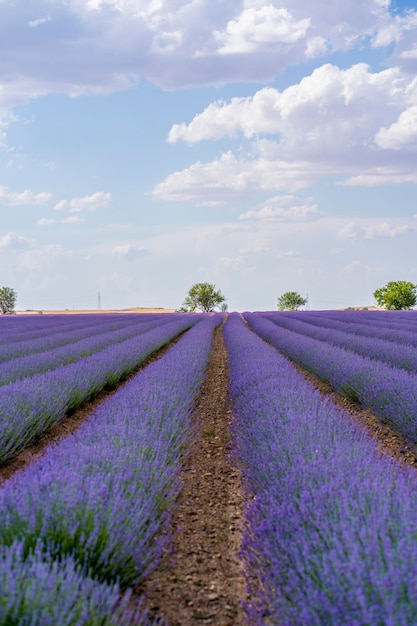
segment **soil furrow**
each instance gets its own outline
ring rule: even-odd
[[[150,615],[162,617],[169,626],[195,626],[199,624],[215,624],[220,626],[245,624],[240,602],[245,598],[245,585],[238,556],[241,535],[242,497],[240,473],[231,460],[231,446],[230,427],[232,411],[228,395],[229,375],[226,350],[223,341],[221,328],[215,332],[211,356],[196,408],[197,431],[181,477],[182,488],[173,517],[173,544],[160,565],[146,580],[137,592],[145,594]]]

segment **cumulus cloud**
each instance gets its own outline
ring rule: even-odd
[[[214,37],[219,43],[218,54],[240,54],[255,51],[261,46],[267,46],[273,49],[276,45],[293,44],[305,37],[310,25],[311,19],[307,18],[296,21],[287,9],[274,7],[271,3],[260,7],[251,7],[243,10],[237,18],[228,22],[224,31],[214,31]]]
[[[417,147],[417,105],[413,105],[401,113],[397,121],[387,128],[381,128],[377,133],[375,139],[376,144],[381,148],[398,150],[405,146]]]
[[[227,200],[227,192],[236,197],[239,190],[281,190],[292,191],[306,186],[326,176],[336,177],[337,184],[370,186],[390,183],[416,182],[417,176],[409,156],[416,146],[417,134],[417,81],[394,67],[374,73],[367,64],[360,63],[344,70],[330,64],[323,65],[297,83],[281,91],[268,87],[257,91],[253,96],[212,103],[190,121],[174,124],[167,137],[169,144],[183,141],[191,145],[204,140],[242,139],[246,141],[246,156],[240,145],[239,157],[230,150],[215,161],[204,164],[200,162],[170,176],[153,191],[157,197],[197,200],[200,195],[214,201]],[[388,148],[397,150],[395,154],[387,154]]]
[[[54,208],[56,211],[67,210],[71,212],[94,211],[100,208],[105,208],[110,205],[112,197],[111,192],[95,192],[93,194],[68,200],[62,200],[56,204]]]
[[[73,96],[88,93],[106,93],[129,88],[143,77],[167,89],[232,81],[269,81],[287,67],[324,54],[359,46],[370,39],[374,46],[403,46],[398,55],[410,48],[416,28],[416,13],[410,10],[404,15],[392,15],[388,1],[371,0],[325,3],[321,0],[272,0],[265,2],[258,0],[232,0],[221,3],[204,0],[198,2],[159,0],[67,0],[63,2],[37,1],[35,14],[33,4],[24,0],[14,0],[12,11],[9,3],[0,3],[3,83],[0,87],[0,106],[12,107],[26,103],[30,98],[52,93],[62,93]]]
[[[168,142],[184,141],[191,144],[204,140],[214,140],[226,137],[242,136],[249,139],[262,135],[277,135],[282,147],[308,151],[319,146],[328,148],[335,144],[338,148],[369,143],[385,121],[389,120],[409,102],[413,100],[417,102],[417,86],[413,80],[403,75],[395,67],[374,74],[366,64],[360,62],[345,71],[331,64],[322,65],[300,81],[282,91],[271,88],[265,88],[246,98],[232,98],[229,104],[221,101],[211,104],[188,124],[182,123],[173,125],[168,136]]]
[[[22,192],[15,192],[9,191],[7,187],[0,185],[0,204],[5,204],[8,206],[33,205],[43,205],[49,201],[52,197],[52,193],[46,192],[35,193],[30,190],[25,190]]]

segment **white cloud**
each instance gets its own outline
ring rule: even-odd
[[[413,105],[401,113],[397,121],[387,128],[381,128],[377,133],[375,139],[376,144],[382,148],[398,150],[405,146],[417,147],[417,105]]]
[[[281,161],[262,157],[258,159],[239,159],[230,151],[221,155],[219,159],[205,164],[198,162],[183,170],[170,175],[161,183],[155,187],[152,193],[153,197],[171,201],[194,201],[200,204],[211,202],[223,203],[233,199],[246,198],[248,193],[263,191],[269,192],[279,190],[294,192],[309,185],[323,176],[333,172],[332,167],[318,163],[312,164],[306,161]]]
[[[380,27],[376,32],[371,43],[375,47],[385,47],[391,44],[400,42],[409,31],[414,31],[417,27],[417,12],[410,8],[404,15],[395,15],[390,17],[386,16]]]
[[[39,225],[48,225],[52,224],[57,223],[57,220],[49,218],[41,218],[35,222]]]
[[[33,205],[45,205],[52,197],[52,193],[46,192],[35,193],[29,190],[24,190],[22,193],[9,191],[7,187],[0,185],[0,203],[5,204],[8,206]]]
[[[62,93],[73,96],[88,93],[105,93],[130,88],[142,77],[167,89],[206,84],[219,84],[229,81],[269,81],[287,67],[324,54],[362,45],[371,38],[374,46],[407,46],[415,35],[416,13],[411,10],[401,16],[390,14],[388,3],[371,0],[325,3],[321,0],[269,0],[232,0],[217,4],[210,0],[151,0],[68,0],[61,2],[37,0],[35,15],[32,1],[14,0],[12,11],[8,2],[0,2],[0,22],[2,26],[2,72],[3,82],[0,86],[0,107],[9,108],[24,104],[31,98],[53,93]]]
[[[213,140],[241,135],[248,139],[260,135],[277,135],[284,149],[294,148],[309,151],[320,146],[328,149],[335,145],[339,150],[343,144],[344,149],[371,143],[375,134],[386,120],[392,119],[396,112],[400,112],[407,102],[417,101],[417,83],[394,68],[375,73],[363,62],[345,70],[330,64],[322,65],[300,81],[281,92],[271,88],[265,88],[246,98],[232,98],[229,104],[221,101],[211,104],[188,124],[175,124],[169,132],[168,141],[174,143],[181,140],[191,144],[208,139]]]
[[[271,88],[260,89],[251,97],[231,99],[229,103],[218,101],[211,104],[188,123],[178,123],[173,125],[168,135],[168,143],[183,141],[191,145],[204,140],[244,138],[247,142],[239,146],[239,156],[235,156],[231,150],[223,154],[218,160],[204,164],[200,162],[170,176],[154,189],[155,196],[167,199],[200,200],[221,202],[252,190],[282,190],[291,191],[302,188],[324,177],[335,177],[337,184],[352,185],[375,185],[417,181],[417,175],[409,156],[416,147],[417,131],[417,80],[394,68],[373,73],[368,65],[361,63],[344,70],[330,64],[319,67],[299,82],[281,91]],[[396,148],[396,154],[387,154],[387,148]]]
[[[112,251],[113,256],[117,256],[125,258],[130,261],[146,256],[150,253],[148,250],[142,246],[135,245],[129,244],[121,244],[114,247]]]
[[[271,4],[258,7],[251,7],[243,10],[237,19],[229,21],[224,31],[214,31],[214,37],[219,43],[218,54],[241,54],[255,51],[260,47],[269,46],[273,51],[274,46],[285,44],[293,44],[304,38],[310,26],[310,17],[296,21],[286,8],[276,8]]]
[[[58,211],[66,209],[69,206],[67,201],[65,200],[61,200],[54,206],[54,210]]]
[[[0,248],[20,249],[29,247],[32,245],[33,241],[27,238],[17,234],[13,232],[10,232],[5,235],[0,236]]]
[[[305,54],[307,58],[312,59],[325,55],[328,49],[328,47],[326,39],[320,36],[316,36],[311,38],[307,40],[306,46],[306,50]]]
[[[352,222],[348,223],[341,228],[337,234],[337,238],[342,240],[359,239],[357,238],[368,240],[378,238],[393,238],[411,232],[412,228],[410,224],[403,224],[397,225],[391,222],[376,222],[375,221],[368,223],[356,223]]]
[[[322,215],[316,205],[295,196],[277,196],[267,200],[261,208],[254,209],[240,215],[239,218],[243,220],[255,219],[260,220],[295,221],[308,221],[313,219],[317,219]]]
[[[49,15],[44,17],[31,20],[27,23],[30,28],[34,28],[39,26],[52,20],[52,17]]]
[[[54,209],[57,211],[65,210],[67,209],[71,212],[94,211],[99,208],[105,208],[109,206],[113,195],[109,192],[96,192],[92,194],[78,198],[74,198],[69,201],[66,200],[62,200],[55,205]]]
[[[64,224],[81,223],[84,222],[84,218],[83,218],[76,216],[70,216],[61,220],[60,220],[49,218],[43,218],[39,219],[36,223],[39,225],[46,225],[55,224],[59,223]]]
[[[85,221],[84,218],[83,218],[76,216],[70,216],[62,220],[62,223],[81,223]]]
[[[362,173],[350,177],[344,181],[336,183],[339,185],[344,186],[362,186],[369,187],[390,184],[417,183],[417,173],[413,165],[406,161],[402,166],[381,167],[369,168],[370,169],[363,168]]]

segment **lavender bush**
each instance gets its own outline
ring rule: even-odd
[[[261,337],[294,361],[308,369],[327,382],[337,391],[371,409],[380,420],[391,424],[393,428],[402,433],[412,442],[417,443],[417,375],[381,362],[377,362],[348,350],[281,328],[261,315],[248,313],[244,315],[250,326]]]
[[[133,626],[139,624],[151,624],[145,612],[138,607],[134,612],[129,606],[129,594],[122,595],[117,584],[111,585],[100,583],[82,573],[72,558],[68,556],[59,561],[53,559],[39,547],[25,557],[23,543],[15,542],[9,547],[1,547],[0,552],[0,626]]]
[[[417,372],[417,353],[415,347],[406,345],[398,344],[373,337],[361,336],[330,328],[325,319],[321,320],[323,325],[318,326],[307,323],[303,320],[294,318],[285,314],[275,313],[262,315],[267,319],[272,321],[279,326],[288,330],[305,335],[354,352],[375,360],[382,361],[391,365],[397,367],[410,371]]]
[[[183,336],[162,358],[149,365],[99,408],[76,433],[48,450],[46,454],[26,470],[16,475],[0,492],[0,545],[9,545],[17,540],[22,542],[26,553],[36,550],[39,545],[55,560],[70,556],[86,574],[104,582],[118,582],[124,587],[137,584],[157,561],[165,539],[163,533],[157,541],[154,536],[168,522],[170,506],[179,489],[177,476],[191,426],[190,420],[195,398],[207,364],[214,328],[221,322],[222,314],[205,317],[199,316],[200,323]]]
[[[0,325],[0,335],[4,340],[0,345],[0,363],[10,360],[56,349],[90,337],[102,334],[110,334],[115,331],[130,327],[140,327],[144,324],[154,323],[155,325],[169,321],[169,316],[140,316],[110,315],[99,314],[94,316],[89,316],[87,321],[63,325],[55,320],[51,320],[51,325],[45,328],[41,335],[31,332],[31,326],[28,322],[23,339],[21,334],[5,333],[5,328]]]
[[[325,326],[331,329],[339,330],[357,335],[368,337],[372,337],[405,345],[417,347],[417,337],[416,332],[411,329],[409,325],[406,327],[402,326],[401,330],[388,321],[382,324],[372,320],[372,323],[365,323],[371,321],[363,316],[346,318],[340,314],[336,317],[330,317],[322,312],[301,312],[303,313],[292,312],[291,314],[281,313],[281,314],[291,318],[300,320],[308,324],[316,326]],[[275,311],[267,315],[276,315]]]
[[[377,452],[373,441],[354,425],[348,416],[312,387],[284,357],[249,330],[237,315],[231,314],[226,322],[224,333],[229,356],[231,378],[230,389],[236,415],[234,426],[236,453],[246,477],[246,486],[250,493],[242,552],[252,601],[246,608],[250,625],[278,624],[283,626],[412,626],[417,623],[417,580],[414,574],[417,555],[417,507],[415,479],[391,460]]]
[[[150,320],[146,322],[130,323],[121,327],[111,329],[106,326],[96,325],[94,334],[91,328],[88,335],[80,339],[68,336],[74,333],[61,333],[61,343],[64,336],[69,343],[51,347],[49,342],[45,341],[43,350],[34,354],[29,343],[28,350],[29,355],[14,358],[0,364],[0,386],[30,376],[54,369],[79,360],[105,349],[106,347],[118,344],[131,338],[136,337],[153,328],[161,326],[171,320],[165,319]]]
[[[150,355],[187,329],[198,323],[203,319],[201,315],[185,314],[141,335],[105,349],[98,353],[54,370],[23,379],[0,388],[0,463],[5,461],[30,442],[38,438],[67,414],[95,395],[105,387],[114,385],[129,373]]]

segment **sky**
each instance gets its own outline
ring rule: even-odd
[[[415,0],[345,0],[339,3],[318,0],[39,0],[0,0],[0,285],[16,289],[18,309],[77,309],[147,307],[179,308],[193,283],[210,282],[225,295],[230,311],[276,310],[279,295],[295,290],[308,300],[307,309],[314,310],[374,305],[373,291],[394,279],[417,283],[417,5]]]

